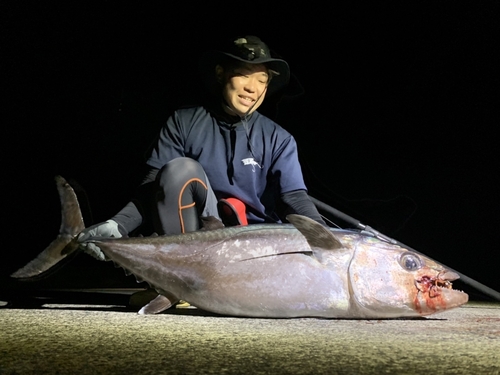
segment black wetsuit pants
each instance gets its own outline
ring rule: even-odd
[[[198,230],[201,226],[200,217],[204,217],[213,216],[220,219],[217,209],[217,200],[202,166],[196,161],[192,159],[184,157],[180,157],[173,160],[168,163],[159,171],[156,181],[158,185],[156,190],[155,201],[157,216],[153,223],[155,229],[158,234],[176,234],[190,232]]]

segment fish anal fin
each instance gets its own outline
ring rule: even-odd
[[[140,292],[132,296],[130,300],[130,305],[142,305],[145,299],[149,299],[148,295],[153,299],[139,310],[138,314],[144,315],[148,315],[157,314],[162,312],[168,309],[180,300],[172,296],[168,296],[163,294],[158,294],[153,290],[150,289],[143,292]],[[154,294],[157,297],[153,298]]]
[[[343,248],[344,246],[334,235],[331,231],[319,223],[305,216],[294,214],[290,214],[285,218],[292,224],[303,234],[311,248],[318,248],[328,250],[333,250]]]

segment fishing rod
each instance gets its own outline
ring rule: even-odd
[[[352,225],[363,232],[371,235],[381,240],[404,247],[418,254],[425,256],[430,259],[437,262],[437,261],[422,253],[402,243],[383,234],[368,226],[363,224],[358,220],[309,195],[309,197],[318,209],[328,213]],[[479,291],[489,296],[498,301],[500,301],[500,293],[489,287],[445,265],[440,262],[437,263],[441,263],[444,267],[460,276],[460,280]]]

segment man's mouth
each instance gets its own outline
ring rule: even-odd
[[[253,104],[255,101],[256,100],[250,97],[244,96],[239,95],[238,97],[244,102],[249,104]]]

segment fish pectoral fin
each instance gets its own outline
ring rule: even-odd
[[[146,305],[140,309],[138,313],[142,315],[148,315],[161,313],[169,308],[179,300],[172,300],[165,296],[160,294],[154,299]]]
[[[285,218],[296,227],[306,239],[311,248],[318,248],[328,250],[333,250],[343,248],[344,246],[335,236],[331,231],[319,223],[305,216],[294,214],[290,214]]]
[[[283,256],[294,254],[300,254],[309,256],[313,256],[315,252],[311,251],[288,251],[284,252],[275,252],[268,254],[260,255],[242,259],[240,260],[241,262],[250,261],[258,259],[266,258],[270,257]]]

